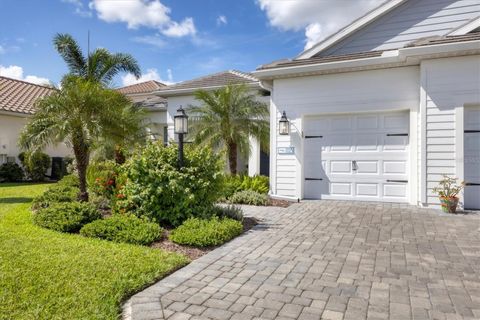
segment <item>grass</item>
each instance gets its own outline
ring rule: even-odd
[[[126,244],[121,244],[74,235],[64,234],[40,228],[32,224],[30,208],[30,203],[33,197],[42,193],[48,184],[0,184],[0,319],[119,319],[121,303],[131,295],[188,262],[184,256],[146,247]]]

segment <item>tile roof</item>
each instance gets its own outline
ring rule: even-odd
[[[230,70],[221,72],[186,81],[165,87],[159,90],[161,92],[166,92],[176,90],[181,90],[196,89],[229,85],[229,84],[252,83],[258,82],[257,78],[250,74],[234,70]]]
[[[4,111],[28,114],[33,114],[35,110],[34,104],[37,99],[49,95],[54,89],[52,88],[27,82],[6,77],[0,76],[0,111]]]
[[[382,55],[384,51],[368,51],[364,52],[333,56],[315,57],[306,59],[290,60],[287,59],[276,61],[272,63],[260,66],[257,70],[261,70],[286,67],[316,64],[354,60],[358,59],[378,57]],[[480,40],[480,31],[475,33],[470,33],[465,35],[449,36],[437,36],[419,39],[404,46],[406,47],[416,47],[452,43],[466,42]]]
[[[160,82],[154,80],[150,80],[150,81],[143,82],[123,87],[116,89],[120,92],[124,94],[132,94],[149,93],[163,88],[167,86],[166,85]]]

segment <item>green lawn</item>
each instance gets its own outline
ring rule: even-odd
[[[129,296],[188,262],[185,257],[151,248],[110,242],[54,232],[34,226],[31,219],[30,204],[33,197],[46,190],[47,184],[0,184],[0,319],[119,319],[121,303]]]

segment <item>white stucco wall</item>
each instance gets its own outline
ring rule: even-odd
[[[20,133],[25,125],[28,121],[28,118],[24,116],[19,116],[3,114],[0,114],[0,154],[9,156],[10,157],[17,157],[18,162],[18,155],[21,151],[18,145],[18,141]],[[71,154],[70,149],[63,143],[56,146],[50,146],[43,151],[51,157],[64,157]]]

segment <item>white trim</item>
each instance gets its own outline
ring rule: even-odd
[[[449,43],[418,47],[413,47],[394,50],[384,52],[381,57],[375,57],[351,60],[303,65],[265,69],[261,69],[254,72],[255,76],[263,80],[278,78],[286,78],[296,76],[314,75],[325,73],[336,73],[348,71],[363,70],[367,70],[370,68],[383,68],[413,65],[418,65],[422,59],[429,59],[465,55],[472,55],[480,53],[480,40],[458,43]]]
[[[419,170],[420,182],[420,201],[424,206],[428,205],[427,202],[427,160],[426,158],[427,154],[427,117],[426,113],[427,95],[427,73],[426,66],[421,66],[420,77],[420,143],[420,166]]]
[[[4,115],[16,117],[25,118],[29,118],[33,117],[34,114],[26,113],[19,112],[7,111],[0,110],[0,115]]]
[[[375,20],[394,9],[400,5],[406,2],[408,0],[389,0],[384,3],[378,7],[372,10],[349,25],[342,29],[338,32],[332,35],[321,42],[315,45],[311,48],[304,51],[298,55],[295,59],[307,59],[312,57],[322,51],[330,47],[349,36],[360,29],[371,23]]]
[[[300,202],[300,199],[298,198],[286,196],[278,196],[280,195],[269,194],[270,198],[280,200],[284,200],[296,203]]]
[[[478,16],[478,17],[471,20],[447,34],[447,36],[465,35],[466,34],[470,32],[479,27],[480,27],[480,16]]]
[[[455,111],[455,150],[456,172],[456,177],[461,181],[465,181],[464,168],[464,110],[464,106],[462,105],[460,106],[456,106]],[[460,195],[460,199],[459,204],[462,210],[464,205],[464,196],[463,191]]]
[[[409,114],[409,153],[409,189],[410,187],[409,203],[412,205],[418,205],[418,170],[419,172],[418,163],[418,106],[414,107],[416,108],[411,108]]]
[[[274,195],[277,191],[276,181],[277,169],[277,129],[277,108],[275,104],[275,100],[274,97],[275,91],[271,91],[270,106],[270,155],[269,159],[270,163],[269,177],[270,185],[270,194]]]

